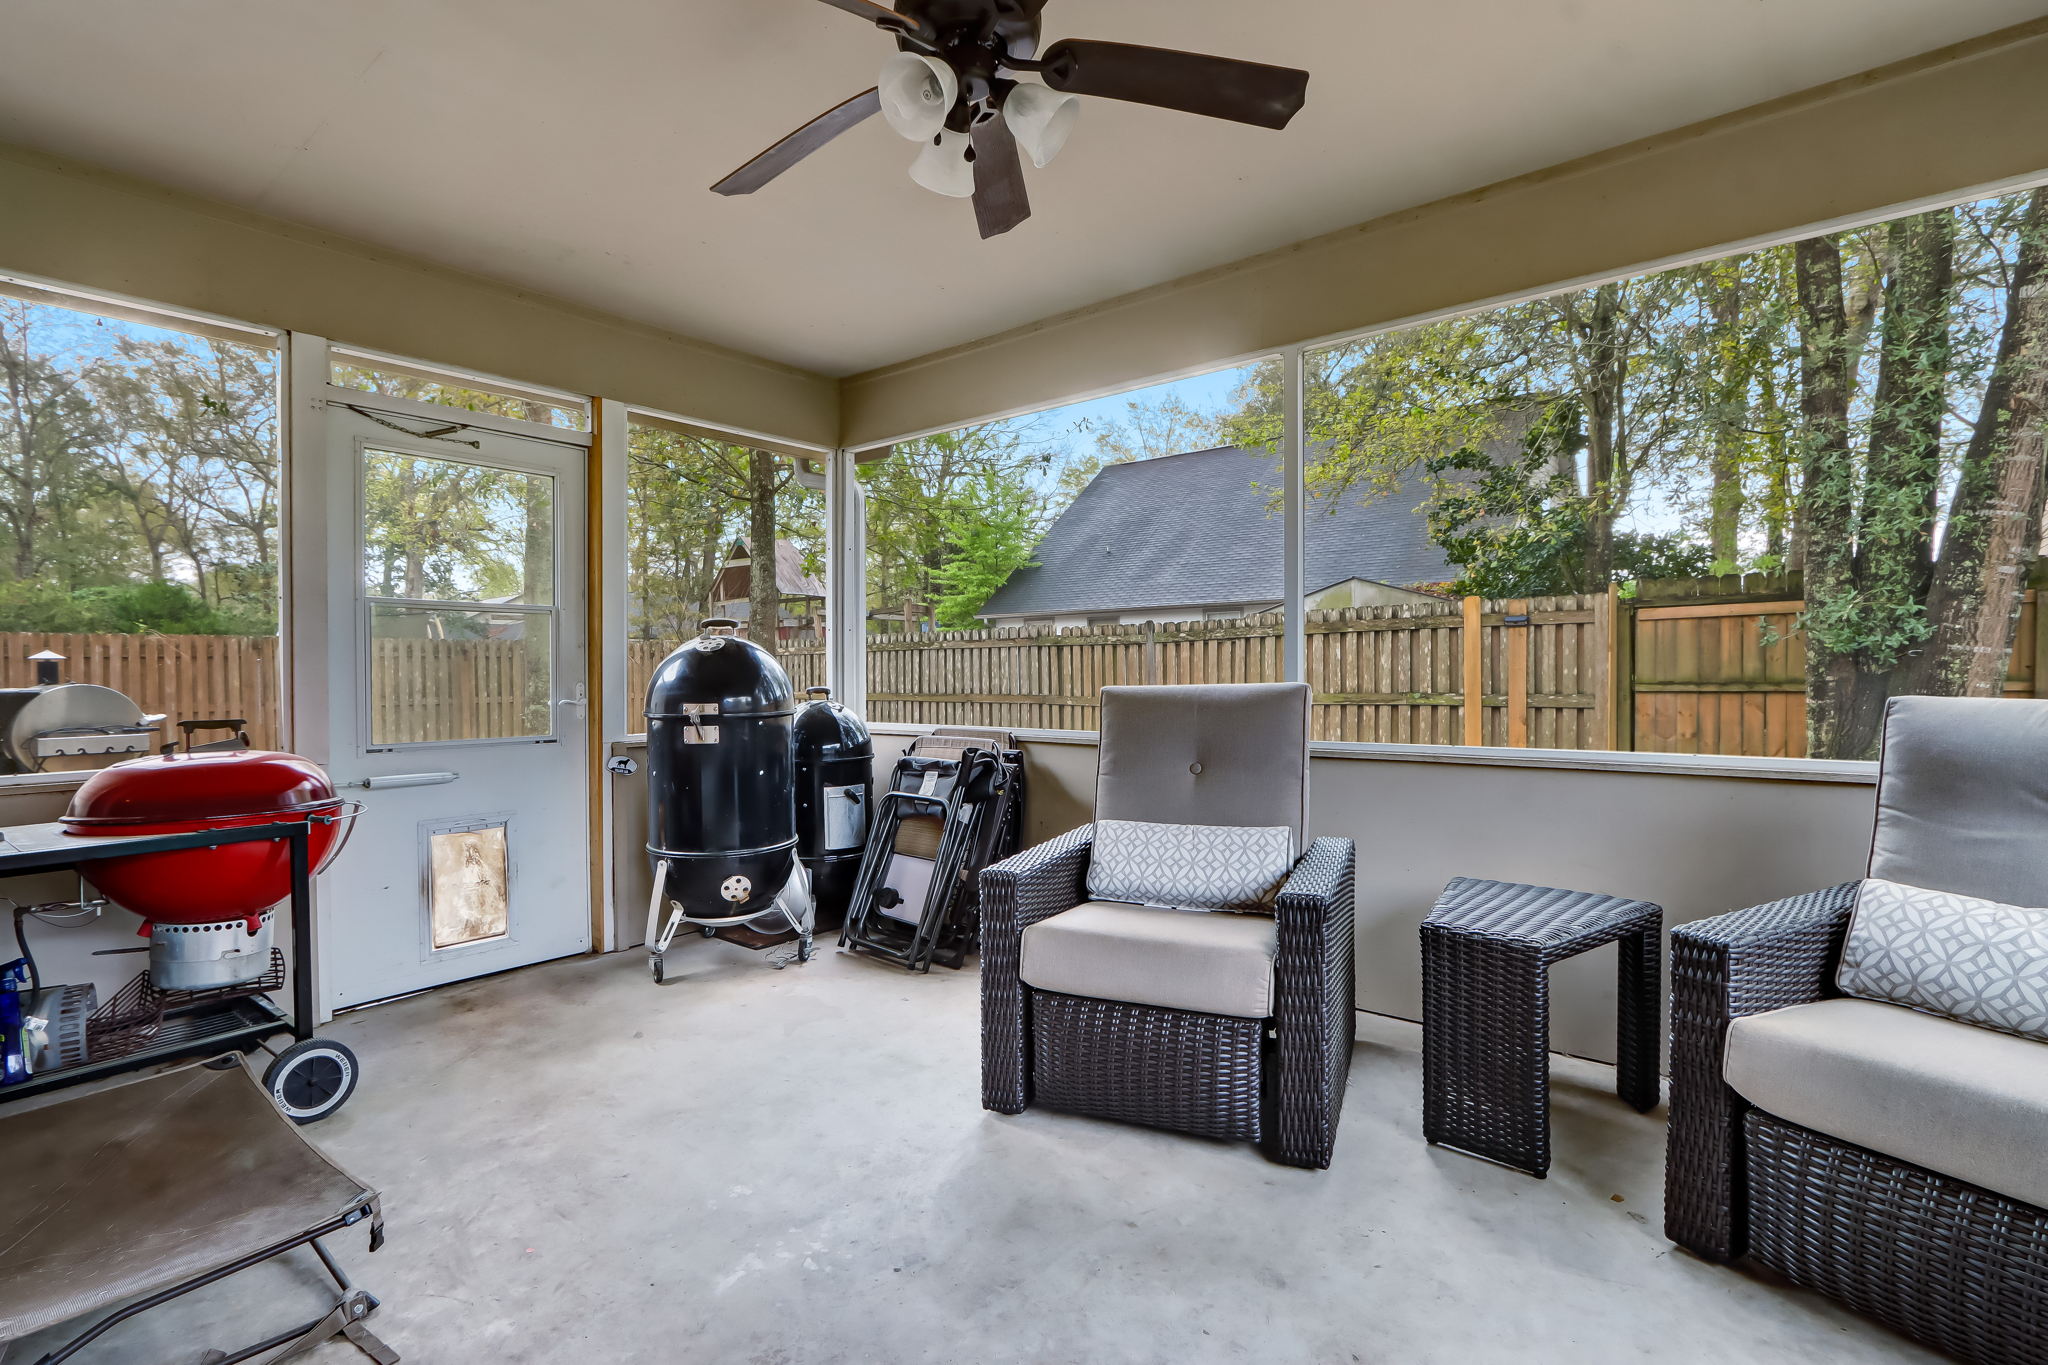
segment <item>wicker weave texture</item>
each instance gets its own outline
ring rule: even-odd
[[[1355,845],[1351,839],[1326,837],[1314,840],[1285,885],[1276,903],[1278,950],[1275,967],[1275,1038],[1271,1157],[1284,1164],[1316,1169],[1329,1167],[1346,1085],[1355,1030]]]
[[[1036,1103],[1205,1135],[1263,1140],[1273,1161],[1320,1169],[1330,1164],[1352,1048],[1354,952],[1354,845],[1346,838],[1316,839],[1295,867],[1276,902],[1275,1016],[1270,1020],[1246,1020],[1034,991],[1019,979],[1023,929],[1083,902],[1090,831],[1084,827],[1003,861],[983,872],[983,1105],[1013,1115]]]
[[[1031,925],[1068,909],[1085,900],[1085,877],[1092,845],[1092,826],[1084,826],[1023,851],[984,870],[981,877],[982,953],[981,970],[983,1107],[1010,1114],[1022,1113],[1032,1100],[1027,1046],[1030,1025],[1024,988],[1019,975],[1023,931]]]
[[[1726,1031],[1731,1019],[1817,1000],[1832,993],[1832,973],[1857,888],[1846,884],[1679,926],[1672,931],[1671,1038],[1671,1095],[1667,1139],[1666,1236],[1709,1260],[1727,1261],[1743,1255],[1746,1245],[1741,1186],[1742,1102],[1722,1080]]]
[[[1653,1108],[1658,1098],[1658,963],[1662,910],[1654,904],[1591,893],[1464,878],[1451,881],[1421,928],[1424,1013],[1424,1126],[1426,1139],[1543,1176],[1549,1167],[1549,965],[1610,942],[1619,942],[1617,1093],[1640,1112]]]
[[[1262,1022],[1027,989],[1031,1021],[1032,1087],[1036,1103],[1053,1108],[1204,1136],[1257,1142],[1261,1138]]]
[[[1745,1121],[1750,1254],[1798,1283],[1820,1291],[1947,1353],[1983,1365],[2038,1365],[2048,1357],[2048,1213],[1751,1110]]]

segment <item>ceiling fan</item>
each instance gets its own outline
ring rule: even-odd
[[[1227,58],[1114,42],[1062,39],[1038,53],[1041,0],[895,0],[896,9],[872,0],[823,0],[894,35],[899,49],[884,65],[878,85],[841,103],[785,137],[711,187],[723,196],[752,193],[840,134],[879,112],[898,134],[924,145],[910,167],[912,179],[935,193],[972,199],[983,239],[1008,231],[1030,215],[1021,156],[1042,169],[1057,154],[1074,125],[1081,95],[1120,99],[1271,128],[1283,129],[1304,102],[1308,72]],[[1043,84],[1017,79],[1037,75]]]

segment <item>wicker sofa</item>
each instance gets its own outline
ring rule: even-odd
[[[1887,1003],[1844,997],[1835,984],[1858,882],[1680,926],[1672,934],[1672,1043],[1666,1229],[1671,1240],[1713,1261],[1749,1257],[1948,1353],[1980,1363],[2048,1360],[2048,1103],[2048,1044]],[[1868,876],[2025,907],[2048,904],[2048,702],[1910,698],[1891,703]]]
[[[1308,846],[1281,887],[1272,916],[1201,914],[1090,902],[1088,887],[1093,825],[1061,835],[987,869],[982,876],[983,1105],[1013,1115],[1035,1104],[1213,1137],[1257,1142],[1279,1163],[1319,1169],[1330,1163],[1353,1037],[1353,844],[1349,839],[1319,838]],[[1306,822],[1308,689],[1298,684],[1103,689],[1096,801],[1097,819],[1211,826],[1289,826],[1298,849]]]

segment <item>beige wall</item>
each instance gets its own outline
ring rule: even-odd
[[[1864,781],[1821,781],[1613,771],[1318,755],[1311,763],[1313,833],[1351,837],[1358,842],[1358,1007],[1413,1020],[1420,1017],[1419,925],[1437,893],[1454,876],[1475,876],[1609,892],[1658,902],[1673,924],[1856,878],[1862,873],[1874,810],[1874,786]],[[1026,840],[1034,844],[1091,820],[1096,751],[1092,742],[1036,739],[1024,742],[1027,768]],[[1613,950],[1600,950],[1561,965],[1553,971],[1553,1047],[1609,1061],[1614,1055],[1615,966]],[[631,778],[615,778],[618,943],[639,943],[650,886],[644,854],[645,769]],[[877,775],[886,774],[910,736],[876,734]],[[644,745],[621,744],[613,750],[644,758]]]
[[[2048,171],[2048,19],[1890,67],[1381,219],[933,355],[850,378],[842,386],[842,441],[859,445],[1104,391],[1289,344],[1639,268]]]
[[[837,399],[834,381],[553,299],[87,166],[0,144],[0,273],[21,273],[557,388],[618,399],[712,422],[818,444],[831,444],[837,430]]]

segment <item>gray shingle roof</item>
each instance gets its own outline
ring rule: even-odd
[[[983,607],[983,616],[1145,609],[1278,601],[1282,595],[1282,522],[1274,499],[1280,485],[1277,461],[1269,452],[1227,447],[1107,466],[1049,528],[1033,556],[1040,567],[1019,570]],[[1305,528],[1306,590],[1312,593],[1353,577],[1402,586],[1443,582],[1458,575],[1428,538],[1425,519],[1416,509],[1426,494],[1418,488],[1369,502],[1361,489],[1332,500],[1310,499]]]

